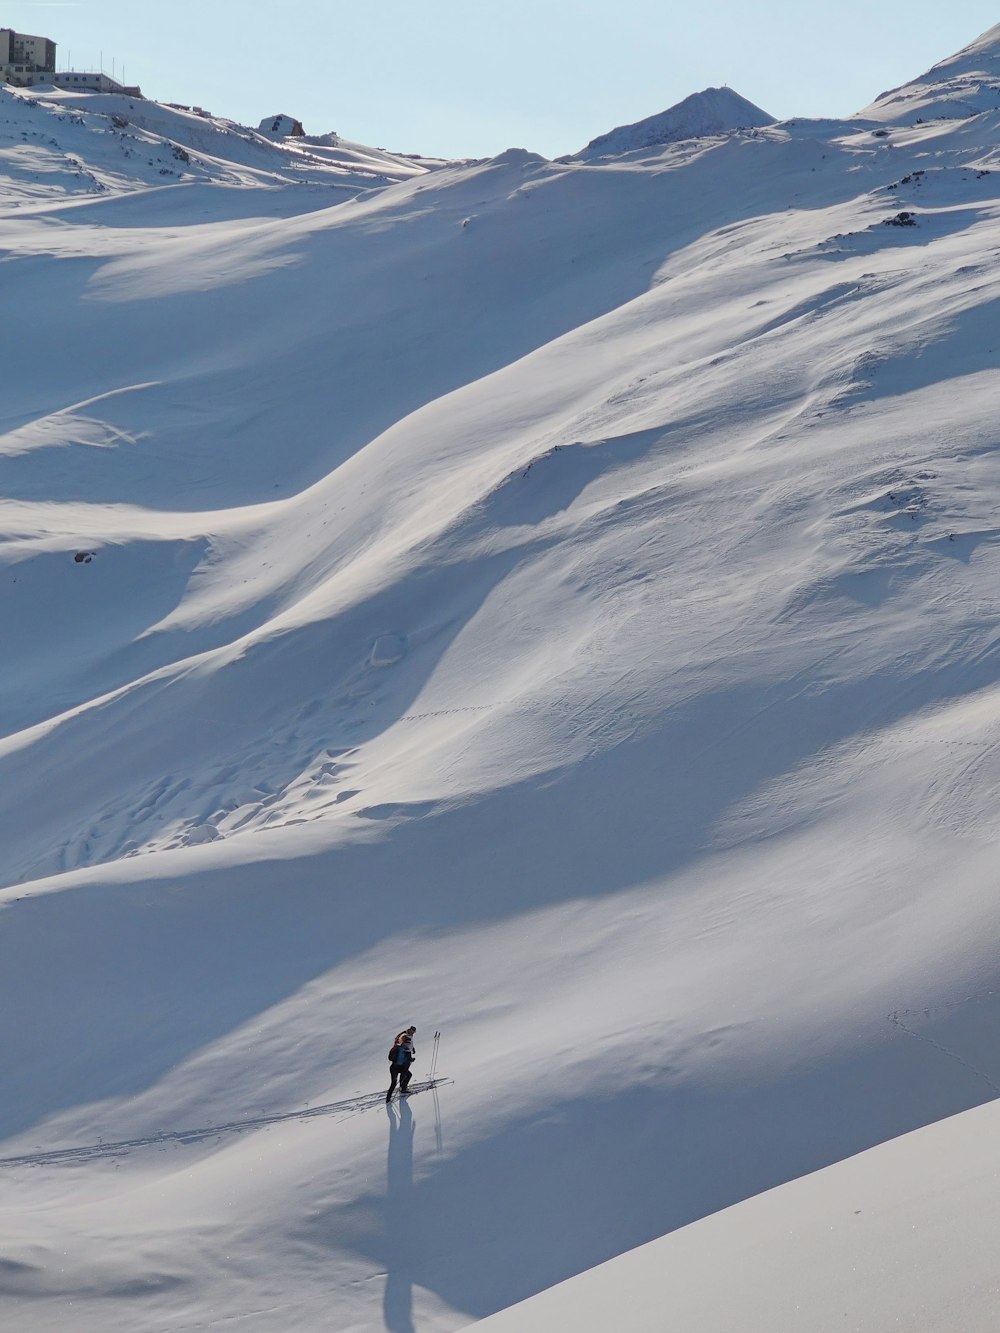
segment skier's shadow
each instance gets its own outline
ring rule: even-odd
[[[386,1112],[389,1123],[389,1137],[387,1167],[386,1233],[387,1275],[383,1308],[385,1328],[392,1333],[414,1333],[412,1310],[413,1272],[413,1238],[416,1221],[413,1182],[413,1146],[415,1122],[407,1100],[403,1097],[398,1104],[387,1105]]]

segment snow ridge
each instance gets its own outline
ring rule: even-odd
[[[345,197],[420,175],[438,163],[405,157],[345,141],[337,136],[277,140],[220,116],[118,94],[89,94],[45,88],[24,89],[0,88],[0,208],[24,201],[57,200],[110,193],[115,194],[188,183],[214,184],[242,189],[300,185],[327,186]]]
[[[962,119],[1000,109],[1000,25],[996,25],[954,55],[938,63],[917,79],[879,95],[871,105],[858,113],[858,118],[875,120],[886,125],[909,125],[933,119]]]

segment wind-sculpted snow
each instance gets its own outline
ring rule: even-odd
[[[7,299],[22,315],[6,355],[0,447],[0,595],[5,669],[0,708],[0,1034],[6,1070],[1,1108],[0,1309],[12,1327],[138,1332],[227,1319],[257,1329],[456,1329],[722,1208],[996,1095],[995,793],[1000,777],[996,273],[1000,227],[991,115],[901,128],[890,149],[876,120],[789,123],[593,163],[549,163],[526,151],[425,172],[332,204],[327,185],[186,175],[166,186],[19,193],[0,221]],[[333,1122],[318,1111],[380,1096],[392,1034],[413,1021],[422,1081],[436,1027],[450,1080],[433,1098]]]

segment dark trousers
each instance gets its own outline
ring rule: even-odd
[[[390,1074],[390,1086],[386,1096],[386,1101],[390,1100],[395,1089],[398,1081],[401,1095],[406,1091],[411,1078],[411,1071],[409,1065],[405,1066],[400,1066],[392,1064]]]

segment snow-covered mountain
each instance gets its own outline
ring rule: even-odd
[[[23,90],[3,86],[0,90],[0,170],[3,174],[0,205],[6,209],[22,202],[64,202],[75,197],[199,182],[239,188],[308,185],[333,187],[346,197],[376,186],[417,176],[440,163],[393,154],[344,141],[335,135],[279,140],[203,111],[115,94],[88,94],[45,88]]]
[[[469,164],[358,164],[160,107],[92,105],[5,93],[0,228],[8,319],[0,428],[0,793],[0,1181],[0,1315],[16,1330],[145,1333],[228,1321],[250,1330],[454,1330],[494,1315],[509,1329],[569,1317],[582,1328],[643,1327],[615,1272],[649,1271],[644,1244],[662,1245],[674,1304],[744,1333],[705,1278],[716,1245],[751,1283],[755,1236],[772,1235],[801,1281],[798,1328],[844,1327],[825,1299],[850,1244],[816,1255],[842,1181],[900,1181],[893,1165],[990,1136],[988,1111],[890,1144],[1000,1091],[995,794],[1000,765],[996,272],[1000,211],[996,110],[943,119],[797,121],[666,144],[657,151],[551,163],[521,149]],[[852,1299],[921,1329],[927,1267],[899,1193],[870,1236],[887,1261],[852,1277]],[[418,1097],[383,1108],[388,1042],[416,1022]],[[959,1238],[976,1201],[967,1158],[949,1155],[935,1216]],[[954,1327],[993,1327],[986,1287],[969,1294]],[[499,1313],[611,1259],[616,1264],[522,1312]],[[785,1315],[760,1285],[752,1295],[770,1332]],[[979,64],[998,54],[998,31],[970,48]],[[444,1082],[427,1086],[434,1030]]]
[[[908,125],[934,119],[963,119],[986,112],[1000,111],[1000,23],[959,52],[937,64],[923,76],[903,86],[881,94],[860,116],[877,120],[886,124]]]
[[[577,156],[578,160],[589,161],[602,157],[687,140],[727,134],[740,129],[748,129],[773,124],[774,117],[727,87],[709,88],[688,97],[664,112],[646,118],[639,122],[617,128],[593,140]]]

